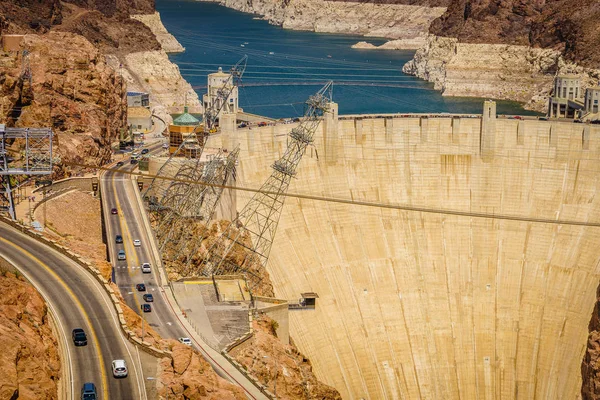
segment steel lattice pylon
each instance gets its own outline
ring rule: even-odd
[[[151,211],[154,216],[154,230],[157,238],[159,249],[165,261],[178,262],[187,271],[194,255],[200,247],[204,239],[203,235],[194,234],[198,220],[206,225],[212,218],[223,190],[223,185],[227,183],[229,179],[235,179],[235,169],[239,153],[239,147],[225,157],[222,149],[209,161],[200,165],[199,160],[187,160],[195,163],[183,164],[179,169],[164,191],[151,202]]]
[[[50,128],[8,128],[0,123],[0,211],[7,211],[13,219],[15,218],[14,205],[12,194],[12,183],[10,177],[12,175],[48,175],[52,173],[52,143],[53,133]],[[17,146],[20,150],[20,154],[17,158],[9,156],[9,145]]]
[[[208,251],[201,267],[201,274],[206,276],[230,274],[240,272],[253,275],[260,280],[260,273],[256,268],[258,262],[264,268],[267,262],[289,185],[296,172],[297,167],[308,145],[312,143],[314,134],[324,113],[328,110],[329,104],[332,100],[332,82],[330,82],[306,101],[307,108],[300,125],[292,130],[289,135],[290,141],[284,155],[272,165],[273,171],[271,175],[260,189],[245,206],[236,219],[232,221]],[[234,248],[242,249],[244,254],[240,259],[239,254],[231,257],[231,253]]]
[[[175,152],[171,154],[166,162],[162,165],[146,190],[144,194],[159,192],[166,190],[163,186],[168,182],[161,178],[174,176],[173,170],[179,171],[180,166],[176,166],[182,163],[182,158],[200,158],[202,153],[211,129],[214,127],[217,117],[236,85],[240,85],[247,63],[247,57],[246,55],[230,68],[229,77],[218,91],[218,101],[214,102],[204,110],[204,116],[203,131],[196,135],[190,135],[182,142]]]

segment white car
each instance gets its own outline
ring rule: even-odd
[[[141,265],[142,274],[143,273],[151,273],[151,265],[148,263],[146,262]]]
[[[116,378],[123,377],[127,377],[128,373],[126,364],[125,360],[117,359],[119,360],[113,360],[112,363],[112,368],[113,376]]]
[[[133,245],[136,247],[140,247],[141,245],[141,241],[139,239],[135,239],[133,242]]]
[[[163,149],[168,149],[169,147],[170,146],[166,143],[163,143],[162,146]]]
[[[186,345],[191,346],[192,346],[192,341],[187,337],[182,337],[178,338],[179,342]]]

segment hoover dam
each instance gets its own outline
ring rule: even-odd
[[[494,102],[485,102],[482,116],[420,115],[338,118],[335,104],[325,118],[290,187],[290,193],[422,209],[417,211],[287,197],[267,268],[277,297],[294,301],[304,292],[317,292],[316,310],[290,310],[290,334],[297,346],[311,361],[318,379],[338,389],[344,399],[554,399],[577,398],[581,390],[581,367],[599,280],[600,192],[600,126],[567,122],[497,118]],[[271,164],[285,151],[290,124],[248,129],[224,124],[222,134],[210,138],[207,146],[231,148],[238,143],[241,147],[237,185],[257,188],[269,177]],[[236,206],[241,209],[250,195],[239,192]]]

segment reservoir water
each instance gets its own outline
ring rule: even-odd
[[[303,102],[329,79],[334,81],[334,99],[339,105],[340,114],[375,113],[406,113],[410,112],[429,113],[481,113],[483,99],[444,97],[434,89],[432,84],[402,72],[402,66],[413,57],[414,51],[352,49],[351,46],[359,41],[366,40],[377,45],[384,43],[385,39],[357,36],[286,30],[246,13],[239,12],[216,4],[187,0],[156,0],[156,6],[168,31],[173,34],[186,49],[184,53],[171,55],[170,59],[178,65],[184,78],[190,82],[200,97],[206,90],[207,74],[216,71],[220,65],[225,71],[247,54],[248,64],[243,79],[243,87],[239,88],[240,105],[245,111],[276,118],[297,116],[303,114]],[[513,114],[534,114],[525,110],[516,102],[498,101],[498,113]]]

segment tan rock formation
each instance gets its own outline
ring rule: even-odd
[[[340,392],[316,379],[309,360],[304,357],[293,344],[286,345],[277,339],[275,332],[275,321],[266,316],[262,316],[252,322],[254,332],[251,339],[231,351],[230,355],[249,371],[279,399],[341,400]]]
[[[100,166],[111,159],[110,144],[126,121],[125,88],[122,81],[106,63],[103,55],[83,37],[71,33],[51,32],[44,35],[26,35],[22,43],[23,48],[28,49],[32,76],[32,85],[21,79],[22,57],[16,54],[3,53],[0,57],[3,72],[0,76],[0,122],[16,126],[51,127],[55,134],[55,153],[61,160]],[[63,166],[56,170],[57,177],[64,174],[71,168]]]
[[[169,113],[182,112],[184,104],[186,100],[191,112],[201,112],[202,107],[197,94],[186,80],[181,75],[178,66],[171,62],[163,49],[159,51],[153,51],[132,53],[125,56],[125,66],[136,79],[138,84],[142,90],[151,94],[151,101],[164,106]]]
[[[554,76],[558,73],[577,73],[584,78],[584,87],[593,83],[594,77],[600,76],[600,71],[595,71],[564,62],[559,51],[520,46],[497,44],[482,44],[460,43],[454,38],[447,38],[430,35],[425,46],[417,51],[413,59],[404,65],[403,72],[434,82],[434,87],[447,96],[460,96],[487,97],[517,101],[527,103],[527,107],[539,111],[545,111],[547,104],[547,96],[551,93]]]
[[[2,271],[0,275],[0,342],[2,349],[0,353],[0,399],[58,399],[58,383],[61,373],[61,367],[56,336],[51,327],[47,307],[41,296],[29,283],[9,272]]]
[[[421,35],[413,38],[399,39],[388,41],[382,45],[376,46],[370,43],[363,41],[357,43],[350,47],[360,49],[368,49],[391,50],[405,50],[418,49],[425,45],[427,36],[425,35]]]
[[[161,359],[158,372],[160,379],[158,387],[158,391],[160,398],[191,400],[201,399],[220,400],[242,400],[247,398],[242,389],[226,381],[215,373],[207,362],[201,357],[199,353],[190,347],[170,340],[172,345],[173,359],[167,358]]]
[[[156,37],[162,48],[166,53],[179,53],[185,51],[185,49],[177,40],[173,35],[168,32],[161,21],[159,12],[155,12],[154,14],[148,14],[132,15],[131,18],[138,20],[147,26]]]
[[[434,7],[399,4],[372,4],[359,2],[345,1],[297,0],[256,0],[252,1],[232,0],[208,0],[218,2],[228,7],[243,11],[262,15],[273,24],[280,25],[287,29],[304,30],[333,33],[348,33],[397,39],[412,39],[426,34],[432,21],[445,13],[446,7]]]
[[[47,201],[36,209],[35,219],[46,227],[44,234],[80,255],[99,269],[106,278],[111,276],[112,267],[106,260],[106,246],[103,242],[102,233],[100,200],[89,193],[78,191],[72,191]],[[64,217],[69,214],[69,218]]]

